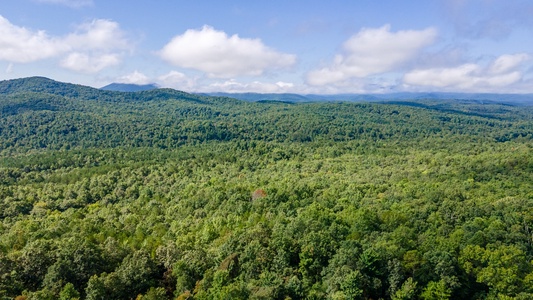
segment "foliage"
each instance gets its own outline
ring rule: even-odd
[[[35,78],[0,83],[0,299],[289,299],[529,299],[533,293],[533,134],[532,108],[460,102],[413,101],[402,103],[321,103],[301,104],[240,102],[232,99],[198,96],[170,90],[158,90],[134,93],[107,92]]]

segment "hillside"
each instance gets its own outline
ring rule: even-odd
[[[30,78],[0,82],[0,299],[181,299],[530,299],[533,295],[533,145],[533,107],[460,100],[414,100],[371,102],[335,102],[292,103],[280,101],[247,102],[231,98],[196,95],[168,89],[133,92],[107,91],[40,78]]]
[[[533,109],[517,107],[456,101],[409,101],[377,104],[321,103],[294,105],[287,103],[247,103],[230,98],[201,96],[168,89],[161,89],[131,93],[106,91],[39,78],[30,78],[0,83],[0,109],[2,116],[0,123],[0,151],[19,151],[33,149],[62,149],[96,147],[141,146],[168,148],[208,141],[252,140],[286,142],[325,141],[347,141],[355,139],[365,139],[419,140],[427,137],[453,134],[467,138],[474,136],[490,140],[502,141],[531,135],[531,123],[525,121],[531,118]]]

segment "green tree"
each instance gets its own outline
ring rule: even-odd
[[[63,288],[59,294],[59,299],[62,300],[76,300],[80,299],[80,293],[75,289],[73,284],[69,283],[67,283]]]
[[[422,298],[426,300],[445,300],[450,299],[451,295],[451,290],[447,287],[445,281],[441,280],[437,282],[433,281],[429,282],[425,289],[423,291],[421,295]]]

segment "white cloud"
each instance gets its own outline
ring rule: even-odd
[[[137,84],[141,85],[148,84],[152,83],[152,82],[149,77],[142,73],[136,70],[135,71],[129,74],[123,76],[118,79],[118,82],[122,83],[133,84]]]
[[[111,66],[117,65],[120,63],[120,59],[119,55],[115,54],[103,54],[92,56],[85,53],[73,52],[68,55],[65,59],[61,60],[60,65],[64,68],[83,73],[95,73],[104,69]]]
[[[195,80],[188,77],[184,74],[180,72],[176,71],[172,71],[166,74],[165,74],[158,77],[158,81],[161,86],[166,87],[187,91],[193,91],[195,86]]]
[[[290,83],[279,81],[275,83],[277,84],[276,85],[280,87],[281,88],[290,88],[294,87],[294,84],[292,83]]]
[[[276,93],[295,92],[295,86],[293,83],[280,81],[273,83],[256,81],[250,82],[242,82],[232,79],[221,81],[216,81],[203,77],[196,77],[192,78],[183,73],[176,71],[172,71],[168,73],[160,76],[157,79],[158,84],[163,87],[168,87],[189,92],[218,92],[241,93],[249,92],[262,93]]]
[[[11,24],[8,20],[0,16],[0,59],[12,63],[28,63],[46,59],[64,56],[60,61],[60,65],[65,68],[76,71],[87,73],[97,72],[109,66],[117,65],[123,52],[130,48],[130,44],[120,29],[118,23],[107,20],[96,20],[80,25],[76,32],[60,37],[49,36],[45,31],[34,31]]]
[[[422,48],[431,44],[434,40],[437,34],[435,29],[429,28],[420,31],[412,30],[407,30],[395,32],[391,32],[389,24],[378,28],[365,28],[349,39],[343,45],[343,53],[335,56],[333,63],[329,66],[316,70],[312,71],[307,74],[307,82],[312,85],[316,85],[339,84],[353,78],[363,78],[371,75],[383,73],[395,70],[413,58]]]
[[[240,93],[252,92],[257,93],[280,93],[293,92],[294,85],[293,83],[283,82],[270,83],[257,81],[246,83],[239,82],[233,79],[222,82],[213,83],[202,89],[202,91],[207,92],[217,92]]]
[[[531,58],[528,54],[520,53],[521,54],[507,55],[503,55],[497,58],[490,66],[489,71],[494,74],[500,74],[508,72],[514,69]]]
[[[470,63],[461,65],[455,67],[441,68],[416,69],[405,74],[403,80],[405,84],[453,91],[459,90],[473,92],[486,92],[499,91],[521,81],[524,75],[520,70],[521,64],[530,59],[530,56],[526,54],[515,54],[513,55],[503,55],[497,58],[485,67],[479,64]]]
[[[76,49],[87,49],[105,51],[122,50],[130,48],[129,42],[125,37],[124,33],[120,28],[118,23],[109,20],[97,19],[90,22],[79,25],[77,32],[68,35],[64,40],[65,43]]]
[[[191,29],[182,34],[175,37],[159,52],[161,58],[179,67],[188,68],[202,71],[213,77],[226,78],[244,75],[258,76],[262,74],[268,69],[274,69],[290,67],[296,62],[296,56],[279,52],[264,45],[260,39],[255,39],[241,38],[237,35],[228,36],[225,32],[216,30],[209,26],[205,26],[199,30]]]
[[[89,6],[93,5],[93,0],[34,0],[41,3],[45,3],[63,5],[70,7],[77,8],[85,6]]]
[[[187,76],[183,73],[176,71],[172,71],[168,73],[159,77],[159,80],[163,81],[172,82],[182,82],[186,80],[187,78]]]
[[[0,60],[10,61],[8,62],[26,63],[48,58],[55,56],[68,50],[69,46],[62,43],[60,39],[50,37],[43,31],[32,31],[28,29],[11,24],[8,20],[1,16],[0,17]]]

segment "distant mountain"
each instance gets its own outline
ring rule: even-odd
[[[146,91],[160,88],[156,84],[152,84],[140,85],[136,84],[116,83],[112,83],[110,84],[105,86],[100,89],[103,90],[111,91],[128,92],[133,92]]]
[[[204,95],[218,97],[228,97],[246,101],[258,102],[261,101],[272,101],[295,102],[306,102],[313,101],[304,95],[288,93],[232,93],[216,92],[214,93],[205,93],[201,95]]]
[[[405,100],[465,100],[478,101],[482,102],[485,101],[510,104],[522,104],[533,105],[533,94],[509,94],[487,93],[462,93],[440,92],[422,92],[416,93],[405,92],[401,93],[378,94],[364,95],[358,95],[360,96],[371,97],[379,101],[386,100],[384,101]],[[343,95],[349,98],[355,95]],[[321,98],[321,95],[317,96]]]
[[[0,94],[33,93],[43,93],[72,98],[77,98],[85,100],[92,100],[97,99],[114,102],[149,101],[157,99],[179,99],[197,102],[209,102],[218,97],[217,101],[231,102],[235,99],[253,102],[265,102],[272,101],[296,103],[309,102],[329,102],[334,101],[363,102],[381,102],[415,100],[465,100],[470,101],[508,104],[533,106],[533,94],[507,94],[485,93],[453,93],[437,92],[415,93],[363,94],[333,94],[329,95],[281,93],[206,93],[192,94],[172,89],[161,89],[154,84],[142,85],[114,83],[99,89],[76,84],[60,82],[44,77],[29,77],[24,78],[0,81]]]
[[[248,102],[229,97],[197,95],[166,88],[135,92],[108,91],[74,84],[58,82],[47,78],[34,77],[0,81],[0,153],[20,153],[27,150],[88,148],[93,147],[152,147],[171,148],[213,141],[273,141],[278,142],[347,141],[362,139],[374,141],[393,137],[399,139],[424,138],[434,134],[443,135],[467,132],[467,123],[473,130],[467,133],[498,141],[506,141],[518,138],[529,138],[533,133],[533,106],[500,105],[488,100],[456,100],[412,99],[414,94],[398,94],[389,98],[373,95],[374,104],[364,95],[344,95],[322,96],[283,94],[247,94],[256,98],[257,102]],[[291,102],[308,100],[320,102],[310,104]],[[367,103],[348,103],[356,101],[359,97]],[[0,186],[3,179],[0,169]]]
[[[298,94],[282,93],[279,94],[273,93],[207,93],[201,95],[215,96],[219,96],[235,98],[240,100],[256,102],[263,101],[305,102],[353,101],[363,101],[372,102],[414,100],[458,100],[485,101],[510,104],[533,105],[533,94],[507,94],[485,93],[458,93],[436,92],[429,92],[413,93],[406,92],[402,93],[372,94],[306,94],[302,95]]]

